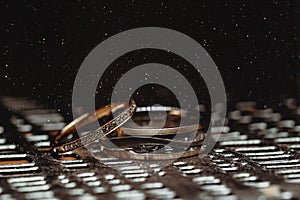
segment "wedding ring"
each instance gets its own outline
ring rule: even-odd
[[[125,126],[118,128],[117,131],[118,136],[127,135],[133,135],[135,136],[139,135],[143,136],[152,135],[171,135],[183,133],[187,133],[200,130],[204,128],[204,126],[197,124],[186,125],[173,127],[153,128],[143,128],[142,126],[137,128],[133,127],[129,127],[125,125]],[[188,112],[185,110],[181,109],[177,107],[161,106],[150,106],[146,107],[138,107],[135,112],[135,113],[148,112],[152,112],[156,111],[161,112],[167,112],[169,116],[177,116],[183,118],[188,118]]]
[[[109,134],[114,131],[130,119],[135,111],[137,106],[133,100],[131,100],[129,106],[122,112],[116,117],[97,129],[86,134],[77,139],[73,139],[70,141],[66,141],[66,139],[69,135],[74,134],[76,130],[89,124],[99,119],[110,115],[120,109],[125,107],[125,103],[113,103],[97,110],[92,114],[84,114],[70,123],[60,132],[55,136],[54,141],[54,145],[53,152],[59,153],[63,153],[77,149],[93,142],[97,140],[102,139]]]

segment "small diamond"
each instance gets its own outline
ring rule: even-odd
[[[94,136],[95,135],[91,135],[90,137],[85,138],[86,140],[86,142],[88,142],[92,140],[93,140]]]
[[[86,143],[87,138],[83,138],[80,140],[84,143]]]
[[[85,138],[85,142],[89,142],[91,140],[92,136],[91,137],[87,137]]]
[[[102,132],[98,131],[95,133],[96,138],[98,138],[101,134],[102,133],[104,132],[100,131]]]

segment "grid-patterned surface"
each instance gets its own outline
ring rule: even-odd
[[[2,103],[5,108],[1,109],[1,122],[3,126],[0,130],[0,199],[139,199],[298,199],[300,195],[300,160],[298,151],[300,147],[300,109],[293,100],[287,100],[278,113],[269,108],[259,109],[255,108],[254,102],[240,102],[228,115],[228,127],[223,128],[223,132],[214,150],[206,158],[192,157],[178,160],[168,167],[160,168],[156,164],[151,165],[153,172],[146,171],[128,159],[122,161],[112,158],[102,158],[102,163],[92,158],[83,159],[73,153],[61,157],[53,156],[49,153],[50,147],[49,136],[54,132],[61,129],[65,126],[64,118],[54,110],[46,109],[32,100],[17,98],[3,98]],[[119,166],[120,171],[115,170],[108,166]]]

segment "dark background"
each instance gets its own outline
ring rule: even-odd
[[[43,1],[26,0],[20,1],[7,0],[9,1],[1,1],[0,58],[0,95],[11,95],[28,96],[60,109],[69,115],[71,111],[71,97],[73,84],[77,71],[86,55],[99,43],[109,37],[125,30],[139,27],[150,26],[164,27],[176,30],[188,35],[198,41],[209,53],[217,65],[223,77],[230,102],[249,99],[258,101],[266,105],[275,104],[283,98],[289,96],[296,97],[299,92],[299,49],[299,17],[300,5],[298,0],[283,0],[263,1],[259,0],[243,1],[234,1],[230,0],[220,1],[207,0],[183,1],[120,1],[116,0],[106,1],[59,1],[55,0]],[[136,65],[140,63],[139,55],[120,59],[118,67],[126,63]],[[167,60],[167,56],[161,55],[161,57],[150,58],[146,61],[157,60]],[[187,67],[178,60],[177,66]]]

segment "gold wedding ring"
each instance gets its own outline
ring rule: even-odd
[[[171,135],[183,133],[187,133],[200,130],[201,129],[203,129],[203,126],[198,123],[196,124],[186,125],[175,127],[152,128],[148,128],[138,127],[139,128],[131,127],[126,127],[126,124],[123,126],[117,129],[118,136],[127,135],[131,135],[135,136],[142,135],[140,136],[155,135]],[[169,116],[174,115],[172,116],[177,116],[183,118],[188,118],[188,112],[185,110],[181,109],[177,107],[163,106],[149,106],[147,107],[138,107],[135,112],[135,113],[148,112],[167,112]]]
[[[118,110],[126,107],[125,103],[113,103],[97,110],[92,114],[85,114],[79,117],[70,123],[55,136],[53,140],[53,152],[60,153],[72,152],[78,152],[82,150],[80,148],[86,145],[92,145],[97,141],[103,138],[114,131],[117,131],[117,137],[110,138],[110,141],[117,144],[121,148],[109,148],[104,140],[100,147],[107,151],[113,154],[121,154],[126,151],[130,151],[130,157],[134,159],[152,159],[156,160],[163,159],[169,159],[179,157],[187,157],[195,155],[202,151],[199,145],[203,140],[205,134],[199,131],[204,127],[197,123],[190,125],[185,125],[181,126],[157,128],[153,127],[149,128],[139,128],[124,126],[125,123],[132,117],[134,113],[151,112],[155,111],[162,112],[167,112],[167,116],[175,116],[189,120],[194,117],[189,116],[187,111],[177,107],[159,106],[137,107],[134,101],[131,99],[129,106],[116,117],[97,129],[84,135],[79,138],[68,140],[68,136],[73,135],[76,131],[76,130],[84,127],[104,117],[110,116]],[[169,135],[173,135],[179,133],[190,133],[197,131],[196,135],[193,136],[193,141],[189,149],[184,153],[176,151],[170,154],[158,154],[146,153],[140,154],[129,150],[132,146],[130,145],[156,145],[154,144],[160,145],[167,144],[170,142],[174,142],[179,145],[190,143],[190,141],[180,140],[174,140],[167,138],[160,138]],[[153,135],[159,136],[154,138]]]

